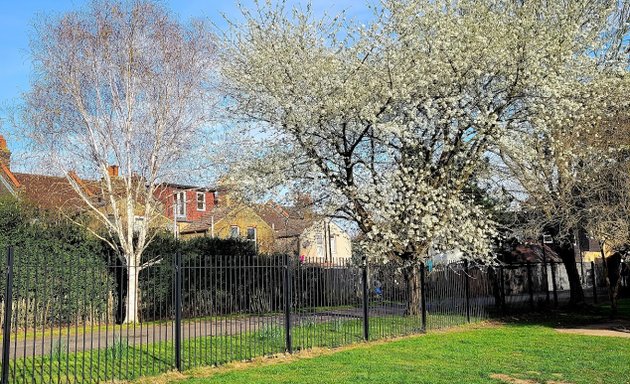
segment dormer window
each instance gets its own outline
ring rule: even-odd
[[[200,211],[205,211],[206,209],[206,194],[203,192],[197,192],[196,194],[197,210]]]

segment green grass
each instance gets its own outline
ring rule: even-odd
[[[90,335],[100,332],[121,332],[136,329],[143,327],[157,326],[166,324],[169,325],[173,323],[175,319],[165,319],[165,320],[143,321],[141,327],[140,323],[118,324],[95,324],[91,325],[85,324],[64,324],[57,326],[52,326],[48,325],[43,328],[39,327],[36,329],[32,328],[13,330],[11,333],[11,340],[18,340],[22,341],[27,340],[40,339],[43,335],[46,337],[53,337],[57,338],[61,336]],[[201,316],[193,318],[187,318],[182,320],[182,324],[192,323],[204,320],[207,321],[218,321],[245,318],[252,316],[250,314],[242,313],[233,314],[218,316]],[[257,314],[261,317],[270,316],[276,316],[279,314],[271,312],[267,313]],[[0,334],[0,342],[4,336]]]
[[[291,362],[234,370],[220,371],[207,378],[188,379],[180,384],[274,383],[281,384],[335,383],[362,384],[400,383],[453,384],[457,383],[476,384],[498,384],[503,382],[490,377],[495,374],[503,374],[514,378],[529,379],[536,383],[544,383],[552,381],[579,384],[619,384],[630,383],[630,339],[561,334],[550,328],[533,325],[508,325],[498,327],[442,333],[434,333],[378,345],[366,345],[358,348],[309,359],[301,359]]]
[[[619,299],[618,302],[617,312],[617,317],[622,318],[630,318],[630,299]],[[602,309],[604,314],[608,316],[610,314],[611,308],[610,304],[603,304],[599,307]]]
[[[67,353],[67,346],[62,342],[53,345],[52,352],[33,358],[18,358],[11,362],[11,377],[18,383],[56,383],[77,382],[87,383],[115,379],[129,380],[143,376],[151,376],[172,370],[174,366],[174,350],[172,341],[158,342],[141,346],[119,340],[105,349],[73,353]],[[182,359],[184,369],[203,366],[223,364],[232,361],[249,360],[256,357],[281,353],[285,351],[285,334],[281,323],[270,326],[265,326],[252,332],[231,336],[210,336],[183,340]],[[363,325],[360,319],[338,319],[322,322],[313,321],[306,317],[292,329],[293,349],[298,350],[318,347],[333,348],[363,341]],[[370,318],[370,339],[411,334],[420,332],[420,319],[415,317],[387,316]],[[428,319],[431,328],[439,328],[466,322],[464,317],[450,315],[431,315]]]

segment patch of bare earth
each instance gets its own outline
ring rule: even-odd
[[[626,321],[615,321],[611,322],[593,324],[572,328],[560,328],[556,329],[559,333],[575,334],[591,336],[604,336],[611,337],[630,338],[630,323]]]
[[[509,375],[503,374],[493,374],[489,376],[492,379],[499,380],[506,384],[572,384],[572,383],[557,381],[551,381],[541,382],[533,380],[527,379],[522,379],[514,377]]]

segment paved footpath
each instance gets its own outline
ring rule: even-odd
[[[112,325],[106,328],[102,326],[97,330],[88,329],[83,333],[71,332],[76,328],[70,327],[71,333],[50,335],[51,330],[38,331],[37,334],[15,340],[15,334],[12,335],[10,358],[17,358],[53,354],[57,349],[64,353],[71,353],[85,351],[106,349],[117,343],[126,341],[129,346],[138,347],[163,342],[168,342],[174,340],[174,320],[163,323],[155,324],[138,324],[130,326]],[[244,334],[269,327],[284,329],[284,314],[275,314],[270,316],[255,316],[226,319],[216,319],[184,320],[182,327],[182,340],[211,336],[227,336]],[[361,318],[363,312],[359,307],[340,310],[314,313],[292,314],[292,325],[296,326],[304,322],[325,322],[341,319],[345,320]],[[380,315],[399,313],[398,308],[379,311]],[[59,328],[52,331],[59,333]],[[79,332],[83,331],[79,325]],[[61,330],[66,331],[67,327]]]

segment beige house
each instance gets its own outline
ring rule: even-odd
[[[264,204],[250,205],[239,203],[214,207],[198,220],[192,222],[180,230],[181,238],[189,238],[201,236],[223,238],[236,238],[253,242],[259,252],[264,253],[282,253],[295,254],[299,248],[300,256],[312,262],[330,262],[335,259],[345,258],[350,259],[352,252],[350,236],[339,226],[329,219],[318,218],[310,212],[292,207],[283,207],[271,201]]]
[[[350,259],[352,255],[352,243],[349,235],[338,225],[328,218],[314,221],[311,225],[303,230],[299,237],[300,241],[300,256],[307,260],[327,262],[333,262],[337,259]]]
[[[259,252],[264,253],[273,253],[275,244],[276,235],[273,227],[252,207],[242,204],[228,207],[214,207],[198,220],[192,222],[180,229],[180,236],[184,239],[196,237],[213,237],[224,239],[232,238],[251,241]]]

